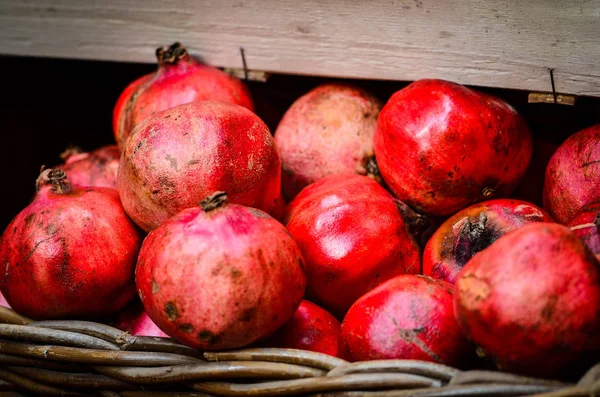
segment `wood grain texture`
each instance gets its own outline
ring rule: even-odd
[[[154,49],[179,40],[195,55],[216,66],[234,68],[242,68],[239,48],[244,47],[249,69],[282,73],[392,80],[414,80],[422,78],[442,78],[466,84],[543,91],[551,91],[549,68],[555,68],[556,91],[570,94],[600,96],[600,0],[374,0],[365,2],[354,0],[255,0],[137,0],[1,0],[0,5],[0,53],[5,54],[145,62],[154,62]]]

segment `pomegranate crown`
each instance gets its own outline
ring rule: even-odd
[[[67,194],[71,193],[72,189],[71,183],[67,178],[67,176],[64,170],[58,168],[52,169],[43,169],[46,167],[42,167],[41,173],[36,182],[37,184],[37,190],[39,190],[42,186],[50,184],[52,185],[52,192],[59,194]]]
[[[228,200],[226,192],[219,191],[210,195],[204,199],[200,202],[200,206],[204,212],[209,212],[225,204]]]
[[[178,42],[177,42],[168,47],[161,47],[157,48],[156,52],[156,56],[158,61],[160,65],[168,64],[172,65],[176,64],[180,61],[188,58],[189,55],[186,49]]]

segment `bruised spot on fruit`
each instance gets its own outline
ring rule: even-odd
[[[35,217],[35,214],[32,213],[25,217],[25,222],[26,226],[29,226],[31,224]]]
[[[240,270],[234,267],[233,266],[230,270],[230,272],[232,280],[234,280],[238,279],[241,275],[242,274]]]
[[[172,321],[176,320],[179,316],[177,309],[174,303],[172,302],[167,302],[165,305],[164,310],[168,320]]]
[[[165,190],[167,194],[173,194],[175,191],[175,184],[165,176],[160,176],[158,179],[160,187],[164,189]]]
[[[251,207],[247,209],[256,217],[259,218],[269,218],[269,215],[262,211]]]
[[[170,164],[172,168],[177,169],[177,159],[173,157],[169,154],[167,154],[165,158]]]
[[[199,160],[191,160],[186,164],[191,165],[199,164],[201,161]]]
[[[553,295],[549,297],[547,302],[544,306],[541,312],[541,317],[546,321],[551,321],[555,310],[558,298],[556,295]]]
[[[159,292],[160,291],[160,287],[158,283],[153,279],[152,282],[151,290],[152,294],[155,294]]]
[[[217,343],[219,339],[217,335],[213,334],[211,331],[207,330],[201,330],[197,335],[197,339],[201,342],[206,343],[213,344]]]
[[[477,302],[482,301],[487,299],[490,293],[490,288],[486,280],[480,278],[473,274],[467,274],[462,277],[459,290],[461,295],[463,299],[463,303],[468,307]]]
[[[193,332],[194,331],[194,327],[192,324],[188,323],[186,323],[178,325],[178,329],[182,332],[188,334]]]
[[[242,313],[240,317],[240,321],[245,322],[249,322],[253,320],[256,316],[257,310],[256,312],[256,308],[248,308],[250,309],[245,309]]]

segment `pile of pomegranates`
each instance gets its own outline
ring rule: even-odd
[[[116,143],[89,151],[67,149],[60,164],[40,172],[34,198],[6,227],[0,239],[0,304],[34,319],[84,319],[110,323],[135,335],[166,337],[201,350],[216,350],[266,346],[312,350],[353,361],[383,359],[415,359],[465,368],[494,365],[499,369],[534,376],[556,376],[580,359],[600,356],[600,125],[581,130],[559,145],[533,139],[526,122],[505,100],[444,80],[417,80],[394,94],[385,102],[357,86],[335,83],[315,87],[293,103],[273,133],[256,113],[247,85],[218,69],[195,60],[180,43],[157,50],[158,71],[132,82],[115,102],[113,123]]]

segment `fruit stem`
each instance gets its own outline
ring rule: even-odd
[[[178,42],[177,42],[168,47],[169,48],[161,47],[157,48],[156,55],[159,65],[176,65],[179,61],[187,59],[189,55],[186,49]]]
[[[57,194],[68,194],[72,192],[72,186],[70,182],[67,178],[66,173],[61,169],[47,169],[43,170],[37,180],[37,185],[38,191],[43,185],[52,184],[52,191]]]
[[[218,191],[209,196],[202,200],[199,204],[204,212],[209,212],[223,205],[228,202],[228,200],[226,192]]]

